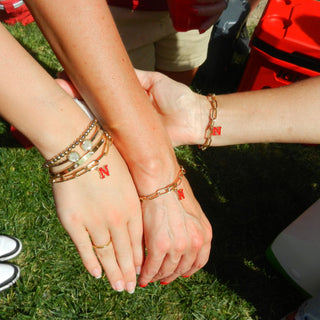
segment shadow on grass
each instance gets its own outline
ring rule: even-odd
[[[13,136],[10,132],[10,124],[9,124],[2,119],[0,117],[0,148],[4,147],[7,148],[21,148],[22,146]]]
[[[216,275],[219,281],[224,283],[256,308],[259,319],[268,320],[279,319],[287,313],[294,310],[305,298],[271,267],[265,256],[265,251],[278,234],[308,207],[320,197],[319,179],[320,175],[320,156],[319,147],[312,147],[300,145],[261,144],[257,145],[214,148],[202,153],[194,147],[193,152],[197,167],[193,168],[187,167],[188,177],[196,196],[211,222],[213,227],[214,236],[212,254],[205,270]],[[199,170],[206,171],[199,174]]]

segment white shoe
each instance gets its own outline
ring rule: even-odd
[[[15,257],[20,253],[22,249],[22,245],[20,241],[17,238],[4,235],[0,235],[0,261],[6,261]]]
[[[20,275],[20,268],[15,265],[7,263],[0,263],[0,291],[2,291],[8,288],[14,284],[16,282]]]

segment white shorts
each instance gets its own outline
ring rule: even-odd
[[[177,72],[191,70],[200,66],[206,60],[208,44],[210,39],[211,28],[202,34],[199,34],[198,30],[191,30],[187,32],[176,32],[172,25],[168,11],[134,11],[124,8],[109,6],[117,27],[130,58],[135,68],[151,71],[158,70]]]

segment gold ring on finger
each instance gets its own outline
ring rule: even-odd
[[[111,244],[112,240],[110,239],[105,245],[99,246],[93,244],[93,248],[98,249],[102,249],[107,247]]]

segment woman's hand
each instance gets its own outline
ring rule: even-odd
[[[155,199],[142,201],[142,207],[144,240],[147,251],[147,256],[142,268],[141,274],[139,278],[139,285],[144,287],[151,281],[160,280],[163,284],[168,283],[180,276],[190,276],[204,266],[208,259],[211,247],[212,231],[210,224],[193,194],[187,179],[183,176],[181,185],[178,189],[183,191],[180,201],[175,192],[171,192]],[[149,90],[150,94],[155,94],[155,100],[162,97],[160,114],[164,122],[171,123],[172,137],[177,136],[177,140],[185,137],[184,133],[191,128],[183,121],[180,128],[176,131],[176,122],[182,118],[179,108],[171,108],[171,102],[174,106],[180,94],[186,94],[185,103],[180,104],[184,109],[183,114],[188,115],[188,106],[192,107],[196,99],[193,92],[186,86],[176,82],[158,73],[138,72],[139,78],[145,90]],[[75,97],[76,92],[70,82],[59,80],[59,84],[71,95]],[[169,130],[170,125],[165,123]],[[167,94],[171,91],[171,96]]]
[[[191,89],[185,85],[175,81],[160,73],[136,70],[139,81],[148,94],[154,106],[157,110],[174,146],[198,144],[204,142],[204,137],[205,129],[208,123],[208,117],[210,105],[205,97],[195,93]]]
[[[97,171],[89,172],[75,179],[53,185],[53,189],[58,217],[75,244],[86,268],[95,277],[101,277],[101,265],[113,288],[118,291],[126,290],[132,294],[136,285],[136,274],[139,274],[143,264],[144,254],[142,216],[140,202],[132,178],[124,161],[115,146],[111,146],[107,155],[101,161],[108,165],[109,176],[100,179]],[[73,98],[80,98],[78,92],[70,81],[60,78],[55,81]],[[104,248],[93,249],[93,245],[100,247],[108,244],[111,239],[110,244]]]
[[[172,191],[157,198],[152,200],[144,200],[142,203],[143,215],[144,237],[147,253],[146,259],[139,280],[139,286],[144,287],[150,282],[160,280],[162,284],[168,284],[180,276],[190,276],[201,268],[207,263],[211,249],[212,231],[211,226],[200,206],[194,197],[190,185],[183,176],[181,185],[179,185],[178,194]],[[181,198],[180,202],[177,197]]]
[[[94,170],[71,180],[53,184],[53,192],[58,216],[63,226],[69,234],[76,247],[85,266],[90,273],[97,278],[101,277],[102,267],[114,290],[119,291],[126,290],[133,294],[136,284],[136,275],[140,270],[143,263],[144,251],[142,232],[142,217],[140,203],[132,180],[126,165],[114,146],[111,146],[109,152],[100,162],[101,166],[107,165],[110,176],[105,175],[103,179],[99,179],[99,172]],[[107,245],[111,239],[111,243],[104,248],[93,249],[93,245],[101,247]]]

